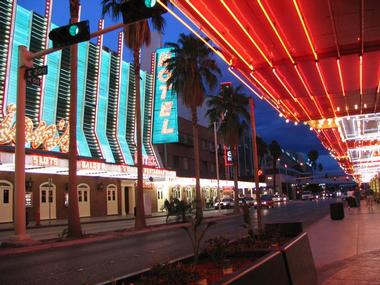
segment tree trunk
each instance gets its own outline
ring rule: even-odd
[[[78,49],[76,44],[70,47],[70,70],[71,78],[70,91],[71,95],[70,100],[69,129],[70,138],[69,139],[69,200],[68,223],[68,237],[81,237],[82,233],[79,214],[78,196],[77,189],[77,139],[76,135],[77,123],[77,61]],[[70,9],[71,23],[75,23],[78,22],[79,12],[79,1],[72,0],[70,3]]]
[[[142,152],[142,141],[141,118],[140,81],[140,72],[139,53],[139,49],[135,48],[133,53],[134,55],[135,79],[136,95],[135,113],[136,117],[135,121],[136,135],[136,141],[137,163],[137,187],[135,188],[136,206],[135,229],[142,229],[146,227],[144,205],[143,180],[143,175]]]
[[[196,217],[198,218],[202,218],[203,216],[201,199],[202,199],[200,188],[200,168],[199,147],[198,131],[197,116],[197,110],[196,106],[191,108],[192,116],[193,140],[194,148],[194,166],[196,182],[196,198],[195,196],[196,204]]]
[[[237,145],[234,145],[233,148],[234,157],[233,160],[233,167],[234,185],[234,191],[235,195],[234,200],[234,213],[239,213],[239,198],[238,179],[238,149]]]

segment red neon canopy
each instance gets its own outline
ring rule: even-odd
[[[172,4],[197,26],[217,45],[219,50],[235,72],[239,73],[246,82],[256,87],[264,98],[284,117],[293,121],[312,121],[379,112],[380,67],[380,1],[328,0],[324,1],[304,0],[214,0],[172,0]],[[339,133],[336,124],[317,131],[318,137],[347,171],[352,170],[348,154],[348,143]]]

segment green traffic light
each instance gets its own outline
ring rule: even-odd
[[[75,36],[78,35],[79,29],[77,25],[71,25],[69,28],[69,33],[71,36]]]
[[[145,6],[149,8],[153,8],[156,4],[156,0],[145,0]]]

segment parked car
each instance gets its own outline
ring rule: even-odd
[[[218,200],[214,205],[214,208],[217,209],[219,208],[219,202],[220,204],[222,209],[226,209],[233,208],[234,206],[234,202],[232,198],[223,198],[220,203]]]
[[[261,207],[264,208],[273,208],[274,206],[273,200],[273,196],[271,195],[262,195],[261,198]],[[254,203],[255,208],[257,208],[258,204],[256,200]]]
[[[239,206],[242,206],[243,204],[243,200],[245,200],[245,201],[249,208],[250,207],[254,206],[254,204],[255,200],[251,197],[242,197],[240,198],[239,199]]]
[[[314,198],[314,196],[312,192],[310,191],[304,191],[301,196],[301,199],[304,200],[313,200]]]
[[[290,199],[286,196],[288,195],[282,194],[275,194],[272,199],[274,203],[275,202],[288,202],[289,200]]]

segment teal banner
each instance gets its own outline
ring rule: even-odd
[[[158,144],[178,142],[178,123],[177,100],[177,94],[172,88],[168,88],[166,82],[170,75],[163,63],[164,61],[172,56],[171,48],[163,48],[156,51],[156,61],[155,80],[154,103],[153,126],[153,133],[152,140],[153,144]]]

